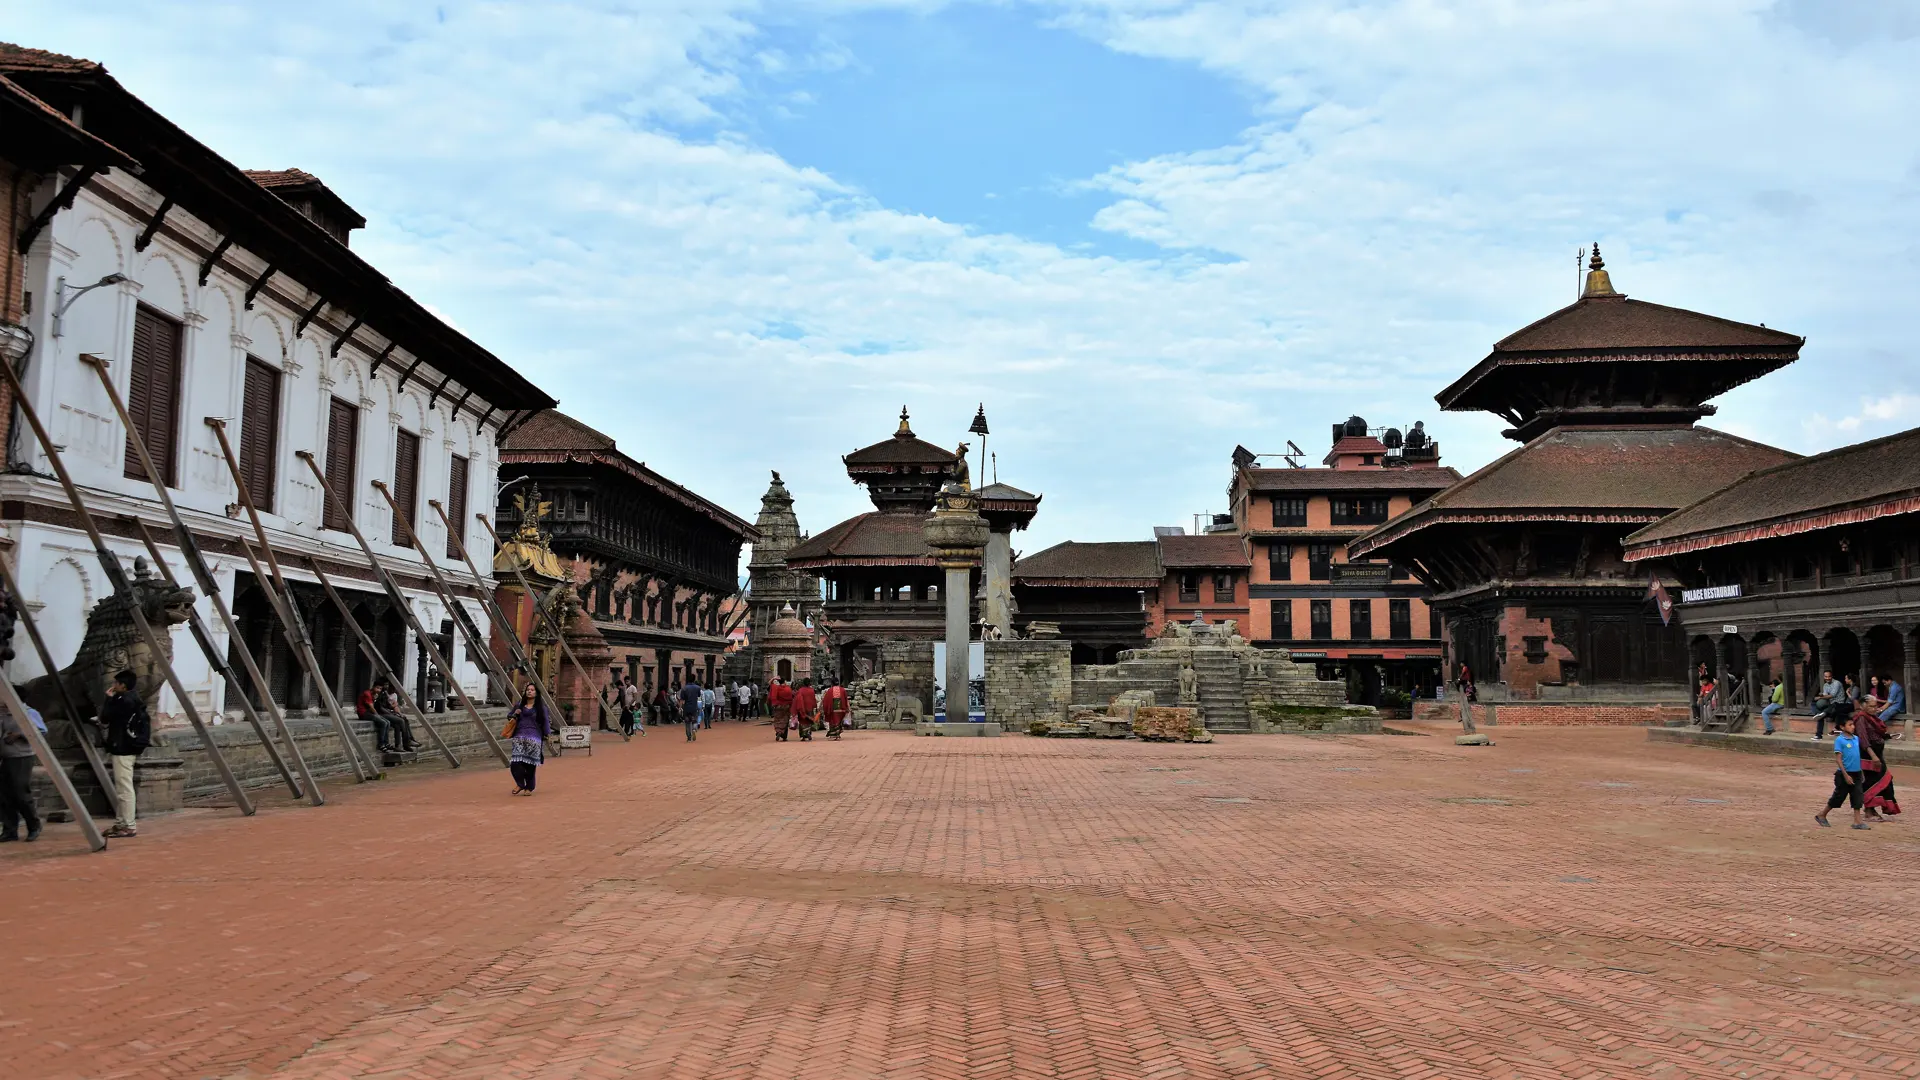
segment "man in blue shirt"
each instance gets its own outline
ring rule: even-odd
[[[1855,721],[1850,713],[1838,718],[1834,745],[1838,767],[1833,777],[1834,790],[1824,809],[1813,818],[1821,828],[1830,827],[1827,817],[1830,811],[1851,800],[1853,819],[1852,829],[1865,830],[1871,828],[1863,822],[1864,797],[1862,764],[1859,740],[1855,734]]]
[[[1906,709],[1905,692],[1903,686],[1895,680],[1887,679],[1884,684],[1887,695],[1887,705],[1878,715],[1884,725],[1890,726],[1892,721]]]

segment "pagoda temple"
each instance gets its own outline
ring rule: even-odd
[[[917,438],[903,406],[896,432],[890,438],[844,455],[843,462],[852,481],[865,486],[875,509],[825,529],[790,549],[785,560],[789,570],[824,577],[826,594],[816,628],[825,628],[833,671],[813,670],[815,680],[858,678],[882,671],[904,680],[930,709],[933,699],[933,645],[945,635],[944,604],[940,592],[943,573],[930,555],[924,535],[925,521],[943,484],[966,473],[963,456]]]
[[[1446,411],[1489,410],[1507,421],[1520,447],[1350,543],[1350,555],[1408,565],[1433,591],[1431,604],[1445,622],[1449,680],[1469,668],[1482,700],[1608,706],[1604,719],[1648,723],[1664,705],[1687,702],[1688,645],[1679,625],[1665,626],[1649,595],[1649,572],[1624,561],[1622,539],[1633,532],[1757,469],[1782,464],[1797,455],[1697,424],[1716,411],[1708,400],[1796,360],[1804,339],[1781,331],[1628,298],[1614,289],[1596,245],[1581,298],[1498,342],[1488,356],[1435,397]]]

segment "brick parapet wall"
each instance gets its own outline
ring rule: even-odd
[[[1474,707],[1475,724],[1490,726],[1663,726],[1691,719],[1688,707],[1680,704],[1636,704],[1601,702],[1530,703],[1477,703]],[[1459,720],[1459,700],[1417,702],[1412,717],[1416,722],[1453,723]]]

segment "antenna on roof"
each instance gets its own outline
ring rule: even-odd
[[[1287,440],[1288,452],[1282,455],[1283,459],[1290,468],[1301,468],[1302,466],[1298,458],[1304,456],[1304,452],[1292,439]]]

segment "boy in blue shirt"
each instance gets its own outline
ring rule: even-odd
[[[1864,793],[1860,744],[1855,732],[1855,719],[1849,714],[1838,719],[1834,745],[1838,767],[1834,775],[1834,789],[1825,809],[1814,817],[1816,824],[1823,828],[1830,827],[1827,817],[1831,810],[1850,800],[1853,814],[1852,829],[1865,830],[1871,828],[1863,822]]]

